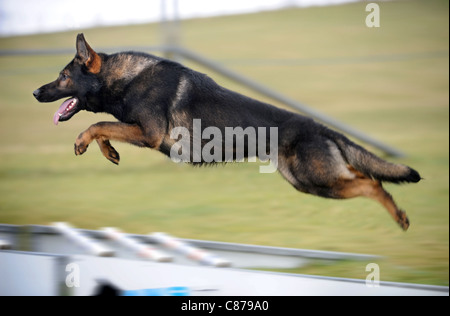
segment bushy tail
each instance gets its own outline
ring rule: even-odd
[[[407,166],[400,164],[396,164],[388,162],[380,158],[358,145],[354,143],[342,135],[333,132],[333,139],[338,146],[346,161],[354,168],[368,177],[381,181],[385,181],[394,183],[411,182],[415,183],[420,181],[421,177],[417,171]]]

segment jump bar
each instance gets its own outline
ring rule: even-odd
[[[183,255],[190,259],[198,262],[202,264],[211,266],[220,267],[227,267],[231,266],[231,262],[227,260],[220,258],[213,254],[201,249],[192,246],[169,235],[165,233],[157,232],[159,233],[153,233],[149,235],[152,240],[164,246],[165,247]]]
[[[63,235],[73,242],[80,246],[91,254],[95,256],[108,257],[114,256],[114,251],[111,250],[103,246],[87,237],[68,224],[64,222],[57,222],[52,224],[55,231]]]
[[[169,262],[173,261],[173,257],[145,244],[139,242],[123,233],[123,232],[116,228],[110,227],[106,227],[102,229],[102,231],[106,238],[110,239],[135,252],[139,256],[143,258],[150,259],[159,262]]]
[[[0,250],[5,249],[11,249],[11,243],[7,242],[9,241],[3,240],[0,239]]]

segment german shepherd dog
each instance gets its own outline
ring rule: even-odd
[[[278,127],[278,172],[299,191],[327,198],[344,199],[362,196],[370,198],[382,204],[403,230],[408,230],[409,222],[406,213],[398,208],[392,197],[382,186],[383,181],[396,183],[421,181],[419,173],[408,166],[386,162],[348,139],[343,135],[324,126],[307,117],[266,104],[221,87],[207,76],[175,62],[144,53],[124,52],[109,55],[95,52],[86,41],[83,34],[78,34],[76,41],[76,56],[60,73],[56,80],[37,89],[32,93],[39,102],[50,102],[69,97],[59,108],[53,118],[54,124],[68,120],[81,110],[109,113],[119,122],[100,122],[92,125],[77,137],[74,147],[75,155],[82,155],[92,141],[96,140],[103,155],[115,164],[119,163],[119,154],[110,144],[110,140],[130,143],[137,146],[152,148],[168,156],[175,141],[170,135],[171,129],[181,126],[192,131],[194,119],[201,119],[203,126],[214,126],[223,131],[226,127]]]

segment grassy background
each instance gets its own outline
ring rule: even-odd
[[[158,153],[118,143],[114,145],[121,155],[121,165],[117,167],[106,160],[93,144],[81,158],[73,155],[73,143],[76,136],[91,124],[112,117],[83,112],[56,127],[52,123],[53,114],[60,104],[38,104],[31,95],[33,90],[56,78],[57,74],[74,55],[54,56],[0,57],[0,223],[21,224],[47,224],[53,221],[68,221],[78,227],[96,229],[102,226],[117,226],[132,234],[162,231],[181,237],[275,246],[376,254],[386,257],[379,262],[382,280],[448,285],[449,193],[448,1],[381,1],[381,28],[365,27],[365,3],[261,13],[184,21],[182,25],[183,45],[291,97],[309,105],[407,153],[407,158],[389,160],[410,165],[420,171],[425,180],[418,184],[401,186],[385,184],[401,207],[407,211],[411,221],[410,231],[403,233],[380,205],[365,199],[333,201],[298,193],[277,174],[259,174],[257,164],[235,164],[202,169],[174,164]],[[161,42],[159,25],[152,24],[83,30],[92,47],[155,45]],[[0,39],[0,49],[74,48],[76,31],[61,33]],[[331,266],[318,262],[292,272],[359,278],[366,278],[365,262],[344,262]],[[189,66],[206,73],[227,87],[280,106],[201,67],[185,62]]]

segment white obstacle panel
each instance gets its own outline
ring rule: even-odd
[[[173,237],[165,233],[159,232],[150,234],[151,239],[156,242],[167,248],[185,256],[188,258],[204,265],[219,267],[227,267],[231,266],[231,262],[206,251],[192,246]]]
[[[138,256],[143,258],[148,259],[159,262],[169,262],[173,261],[173,257],[159,250],[139,242],[123,233],[122,231],[116,228],[110,227],[106,227],[101,230],[106,238],[110,239],[131,250]]]
[[[111,250],[103,246],[79,232],[67,223],[63,222],[57,222],[52,225],[56,232],[67,237],[71,241],[78,245],[84,249],[89,253],[95,256],[99,256],[104,257],[114,256],[114,251]]]
[[[141,235],[126,234],[114,229],[107,229],[102,231],[82,230],[75,229],[65,223],[55,223],[51,226],[17,226],[0,224],[0,248],[12,246],[18,250],[0,250],[0,296],[73,295],[94,295],[102,292],[103,287],[112,287],[117,290],[117,295],[171,295],[218,296],[271,296],[302,295],[347,296],[371,295],[388,296],[392,295],[405,296],[448,296],[448,287],[417,284],[381,282],[379,287],[368,286],[366,280],[336,278],[247,270],[242,268],[242,260],[254,262],[247,267],[259,267],[262,259],[272,262],[271,268],[280,260],[283,267],[286,260],[291,257],[314,258],[322,260],[361,260],[364,266],[367,261],[376,262],[382,258],[377,256],[283,248],[178,239],[164,233]],[[158,250],[163,246],[165,251],[171,250],[175,260],[181,260],[176,264],[153,262],[146,262],[132,258],[123,252],[125,246],[137,254],[147,243]],[[196,247],[212,249],[232,258],[234,269],[218,269],[184,263],[187,261],[179,255],[191,258],[194,263],[216,266],[230,265],[230,261],[224,260]],[[106,240],[106,232],[114,236],[105,244],[111,249],[116,250],[115,257],[101,257],[113,253],[101,246]],[[80,245],[93,255],[79,254]],[[27,247],[31,244],[33,250],[21,249],[21,242]]]

